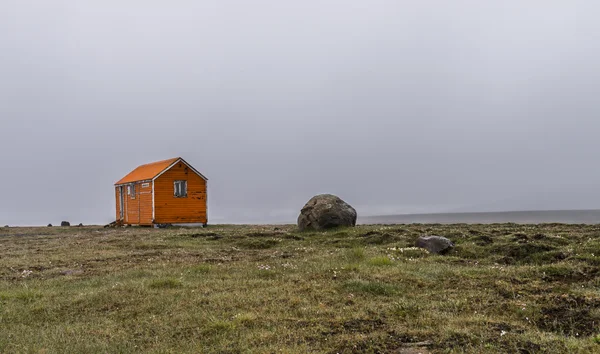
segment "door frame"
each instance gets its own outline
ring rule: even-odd
[[[124,212],[124,201],[123,186],[119,186],[119,194],[120,212],[120,220],[123,222],[125,213]]]

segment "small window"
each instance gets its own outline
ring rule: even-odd
[[[134,185],[133,183],[128,186],[128,194],[130,194],[131,198],[131,199],[135,199],[135,183]]]
[[[187,181],[182,180],[184,181],[179,180],[181,181],[174,181],[174,196],[177,197],[187,197]]]

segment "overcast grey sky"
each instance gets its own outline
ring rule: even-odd
[[[210,221],[294,221],[300,208],[314,193],[333,192],[355,206],[361,215],[462,210],[600,208],[599,120],[600,64],[600,3],[588,0],[422,1],[333,0],[177,1],[49,1],[3,0],[0,6],[0,223],[28,225],[61,222],[105,223],[114,219],[114,182],[140,164],[181,155],[209,178]]]

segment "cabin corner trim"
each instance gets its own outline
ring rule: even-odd
[[[155,190],[154,186],[155,186],[154,180],[152,180],[152,223],[154,223],[155,219]]]

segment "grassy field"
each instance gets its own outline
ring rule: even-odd
[[[292,226],[211,226],[205,229],[83,228],[0,228],[0,353],[187,353],[313,352],[336,353],[587,353],[600,352],[600,226],[503,224],[499,225],[414,225],[368,226],[317,233],[300,233]],[[444,257],[412,248],[417,237],[427,234],[446,236],[456,243],[456,249]]]

